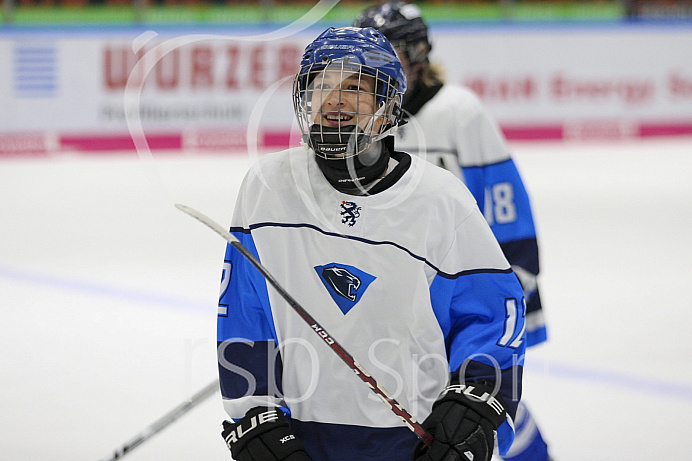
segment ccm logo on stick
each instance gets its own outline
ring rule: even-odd
[[[327,334],[327,332],[316,324],[311,325],[311,327],[317,332],[320,337],[322,337],[325,342],[330,345],[334,344],[334,340]]]

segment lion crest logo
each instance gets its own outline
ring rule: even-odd
[[[347,224],[350,228],[356,224],[356,219],[360,218],[360,213],[361,207],[354,202],[346,201],[342,201],[340,205],[342,220],[341,219],[342,224]]]

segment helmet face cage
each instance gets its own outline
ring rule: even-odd
[[[389,134],[399,121],[402,95],[405,90],[405,76],[392,45],[379,33],[369,28],[368,36],[361,33],[367,29],[342,28],[328,30],[307,48],[301,67],[294,80],[293,96],[294,108],[303,140],[316,154],[325,158],[344,158],[360,154],[369,149],[373,143]],[[344,47],[344,29],[349,39]],[[373,40],[381,40],[376,46],[372,46]],[[339,32],[336,41],[332,36]],[[326,34],[329,38],[320,40]]]

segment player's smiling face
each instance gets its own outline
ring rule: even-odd
[[[372,126],[368,126],[373,116],[375,109],[375,79],[371,76],[356,72],[350,72],[346,70],[327,68],[316,76],[311,83],[310,87],[312,107],[314,111],[313,116],[313,122],[322,126],[335,128],[353,125],[357,125],[366,132],[377,131],[381,125],[381,121],[377,121]]]

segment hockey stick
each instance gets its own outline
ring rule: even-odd
[[[185,401],[169,412],[147,427],[134,437],[113,452],[113,456],[102,461],[114,461],[123,457],[129,453],[135,448],[152,437],[160,431],[168,426],[180,417],[215,393],[220,390],[218,378],[209,384]]]
[[[355,373],[427,446],[432,442],[433,437],[392,397],[377,382],[317,321],[289,294],[243,244],[233,235],[207,216],[192,208],[181,204],[175,204],[177,208],[196,219],[217,233],[242,254],[263,276],[276,290],[279,294],[300,316],[312,329]]]

